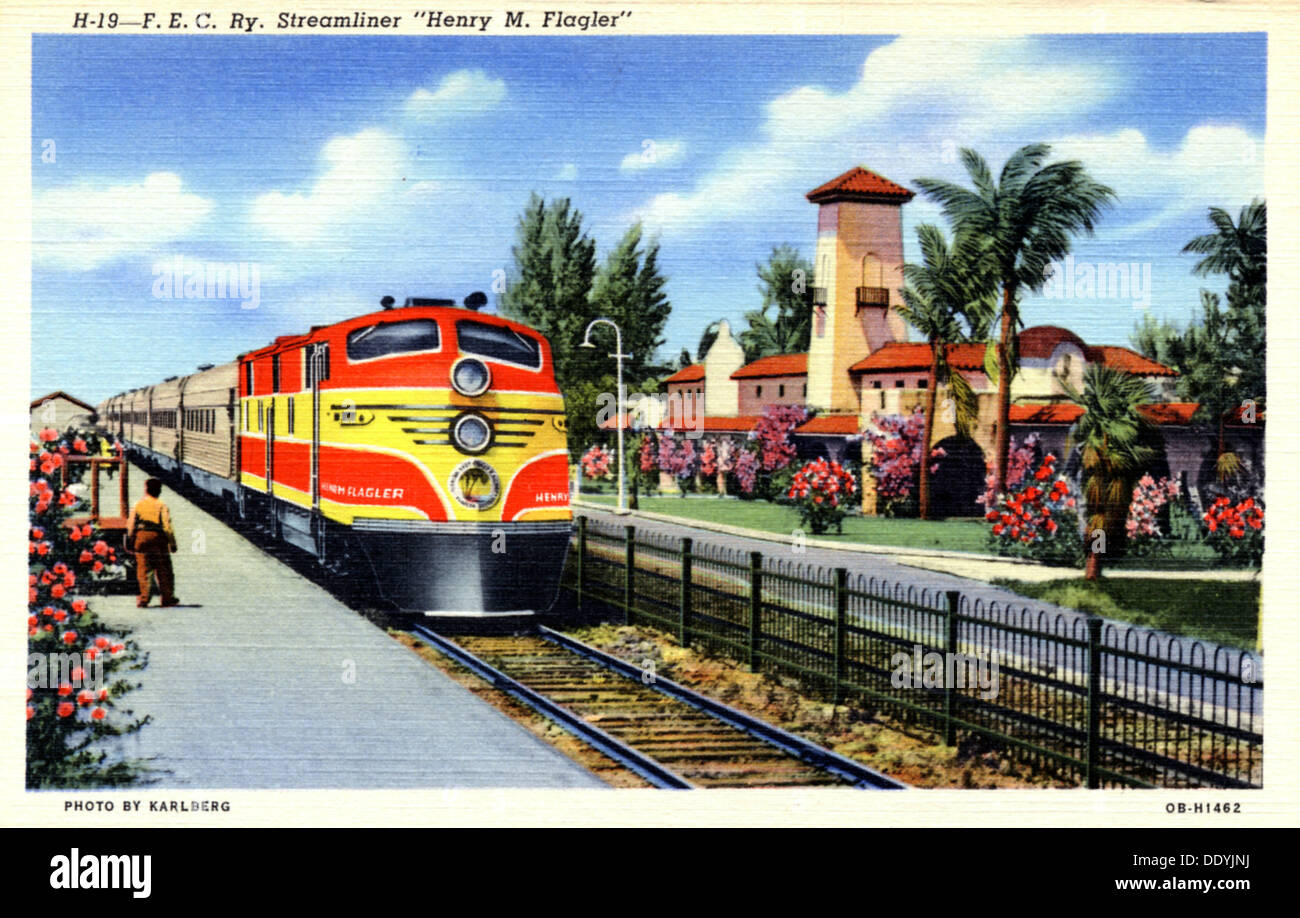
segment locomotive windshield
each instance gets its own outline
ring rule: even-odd
[[[352,331],[347,336],[346,347],[348,359],[355,361],[372,359],[401,353],[438,350],[440,343],[438,324],[433,319],[414,319],[403,321],[383,323]]]
[[[519,365],[532,369],[541,369],[541,349],[538,340],[505,327],[471,320],[459,320],[457,324],[458,345],[461,352]]]

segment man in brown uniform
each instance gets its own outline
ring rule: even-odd
[[[179,605],[179,601],[173,594],[174,582],[170,554],[178,550],[167,506],[159,499],[163,484],[158,478],[149,478],[145,484],[146,495],[133,506],[129,517],[126,537],[128,545],[135,553],[139,594],[136,607],[147,607],[151,596],[150,574],[155,576],[162,595],[162,607]]]

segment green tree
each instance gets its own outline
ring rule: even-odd
[[[923,223],[916,229],[923,260],[921,264],[906,264],[903,269],[905,285],[902,291],[902,304],[896,307],[903,319],[924,336],[931,349],[918,487],[918,512],[921,519],[929,519],[931,453],[938,384],[946,383],[956,408],[958,429],[966,433],[973,427],[978,411],[974,392],[962,374],[952,372],[947,361],[948,345],[974,338],[979,341],[986,337],[996,310],[994,281],[984,252],[972,238],[960,236],[950,247],[941,228]]]
[[[1049,266],[1069,253],[1073,237],[1080,232],[1092,233],[1103,209],[1115,201],[1115,191],[1092,178],[1078,160],[1043,164],[1051,152],[1048,144],[1030,144],[1011,154],[996,182],[985,160],[975,150],[963,149],[960,156],[974,189],[939,179],[918,179],[917,184],[927,196],[939,203],[955,231],[986,240],[997,271],[1002,295],[999,337],[995,346],[998,381],[998,408],[996,437],[995,492],[1004,492],[1009,454],[1011,377],[1015,363],[1012,351],[1019,325],[1019,296],[1023,290],[1038,291],[1047,278]]]
[[[1153,427],[1139,410],[1139,406],[1152,400],[1151,388],[1141,378],[1101,364],[1090,364],[1084,372],[1084,390],[1080,393],[1063,380],[1067,395],[1086,411],[1072,428],[1070,439],[1080,450],[1083,494],[1087,509],[1085,579],[1095,579],[1100,575],[1102,551],[1119,556],[1126,537],[1125,525],[1134,485],[1141,471],[1155,454],[1151,442]]]
[[[1253,399],[1261,403],[1266,397],[1266,359],[1267,216],[1265,203],[1258,198],[1241,209],[1235,223],[1229,213],[1218,207],[1209,207],[1208,218],[1215,231],[1194,238],[1183,248],[1182,252],[1203,255],[1192,270],[1198,276],[1226,275],[1227,280],[1224,342],[1228,348],[1235,378],[1233,387],[1239,400]]]
[[[590,296],[595,272],[595,243],[582,228],[582,216],[566,197],[548,203],[533,193],[519,220],[516,245],[512,249],[515,265],[500,303],[501,313],[537,329],[549,339],[554,357],[557,381],[564,392],[577,379],[592,376],[595,361],[589,354],[578,349],[587,322],[594,317]]]
[[[1177,390],[1180,398],[1199,404],[1194,420],[1217,428],[1216,469],[1221,481],[1239,472],[1241,460],[1226,448],[1224,422],[1249,399],[1261,407],[1266,397],[1266,206],[1258,199],[1242,209],[1236,223],[1223,209],[1209,208],[1209,219],[1216,231],[1192,239],[1182,252],[1203,255],[1192,271],[1199,275],[1225,274],[1228,278],[1226,310],[1218,293],[1201,290],[1202,315],[1183,330],[1167,322],[1159,322],[1148,316],[1135,328],[1131,341],[1141,353],[1178,371]]]
[[[761,283],[758,287],[762,297],[762,308],[745,313],[748,327],[738,335],[747,360],[751,361],[768,355],[806,352],[809,348],[811,333],[811,292],[812,266],[793,246],[783,245],[774,248],[767,264],[756,266]]]
[[[672,307],[664,291],[666,280],[658,268],[659,243],[652,240],[642,249],[643,233],[641,223],[630,227],[616,247],[612,250],[596,276],[591,296],[592,314],[613,320],[621,330],[624,352],[632,355],[624,364],[625,377],[630,381],[639,382],[665,369],[655,364],[656,351],[665,341],[663,334]]]

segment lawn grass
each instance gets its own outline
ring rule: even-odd
[[[924,521],[913,519],[878,517],[849,517],[844,520],[843,535],[833,531],[813,537],[830,541],[984,553],[988,552],[987,525],[977,520]],[[652,497],[640,496],[638,508],[642,511],[781,534],[787,536],[800,527],[799,515],[794,508],[764,501],[747,501],[710,498]],[[595,503],[613,505],[615,498],[604,495],[584,494],[582,498]]]
[[[1260,584],[1256,581],[1229,581],[1148,579],[1140,578],[1109,579],[1104,577],[1095,581],[1073,578],[1038,582],[998,579],[992,582],[1029,598],[1183,636],[1206,639],[1230,646],[1258,650],[1258,632]]]

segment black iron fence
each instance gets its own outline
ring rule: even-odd
[[[999,750],[1047,772],[1089,786],[1262,787],[1262,678],[1253,655],[1105,622],[1100,618],[974,602],[957,592],[919,590],[833,569],[597,522],[581,516],[564,583],[579,611],[600,607],[620,611],[628,621],[673,633],[681,643],[746,663],[753,669],[798,680],[803,691],[825,700],[878,710],[934,730],[947,745],[964,744]]]

